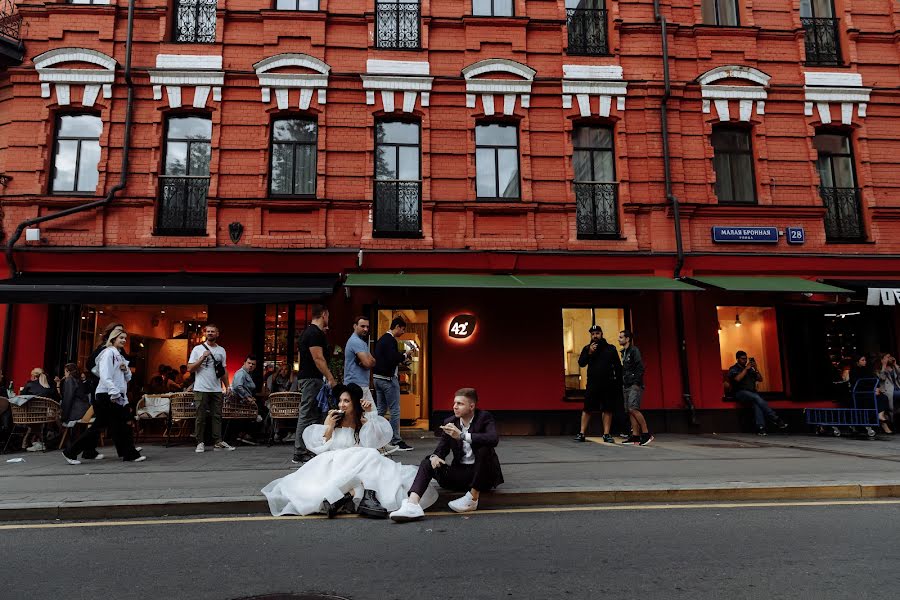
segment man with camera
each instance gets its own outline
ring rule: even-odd
[[[763,377],[759,371],[755,358],[749,358],[745,351],[741,350],[736,353],[736,364],[729,369],[727,376],[736,400],[750,404],[754,411],[757,434],[763,436],[767,435],[765,422],[766,418],[772,421],[778,429],[785,430],[788,426],[759,394],[756,389],[758,383],[763,381]]]
[[[226,353],[224,348],[218,344],[219,330],[216,325],[210,323],[205,326],[205,342],[193,347],[188,363],[188,370],[195,376],[193,389],[196,408],[195,432],[197,443],[195,451],[200,454],[205,451],[206,418],[211,416],[213,449],[230,451],[235,449],[222,439],[222,421],[223,387],[227,388],[229,384],[226,366]]]

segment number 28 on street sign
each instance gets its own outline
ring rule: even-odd
[[[471,336],[474,332],[476,325],[476,316],[469,314],[462,314],[453,317],[450,323],[448,333],[449,337],[456,339],[465,339]]]
[[[786,230],[786,236],[788,244],[797,244],[797,245],[805,243],[805,232],[804,228],[800,227],[787,227]]]

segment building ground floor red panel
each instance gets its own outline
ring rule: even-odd
[[[574,433],[586,376],[577,364],[578,354],[589,339],[588,326],[599,323],[612,344],[621,329],[632,329],[647,366],[643,405],[658,431],[728,431],[744,426],[745,412],[729,398],[722,381],[738,349],[754,355],[765,378],[759,389],[777,409],[799,420],[800,409],[807,406],[827,406],[847,393],[842,378],[858,355],[896,351],[900,320],[900,306],[866,305],[869,288],[900,288],[900,259],[804,257],[690,256],[682,272],[687,278],[719,275],[790,276],[831,282],[849,293],[734,292],[712,288],[686,292],[584,290],[578,289],[526,291],[502,289],[405,287],[344,287],[344,275],[357,272],[428,272],[546,274],[639,274],[672,278],[675,259],[670,256],[595,256],[488,254],[360,254],[352,251],[323,253],[90,253],[23,253],[18,260],[24,274],[78,273],[115,282],[117,275],[180,273],[182,282],[192,274],[262,275],[273,288],[293,275],[326,275],[334,280],[330,292],[311,297],[236,302],[198,290],[192,299],[119,301],[113,287],[101,297],[67,294],[33,303],[18,298],[0,317],[5,343],[2,368],[18,387],[36,365],[55,375],[66,362],[82,362],[105,322],[124,321],[132,335],[129,350],[138,366],[134,394],[139,395],[160,363],[178,368],[199,338],[203,322],[218,323],[232,373],[249,353],[260,357],[260,374],[280,364],[297,367],[297,337],[309,321],[311,305],[320,301],[330,309],[329,341],[332,364],[338,366],[355,317],[361,314],[371,319],[373,338],[385,332],[391,319],[398,316],[410,323],[403,341],[418,348],[415,360],[401,369],[401,418],[408,423],[431,424],[449,410],[454,390],[464,386],[478,389],[483,407],[497,413],[502,428],[509,433]],[[692,426],[688,399],[700,426]],[[897,273],[895,284],[886,273]]]

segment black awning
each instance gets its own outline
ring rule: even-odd
[[[38,274],[25,274],[13,279],[0,280],[0,303],[71,304],[98,303],[155,304],[187,303],[192,304],[242,304],[308,301],[322,298],[333,293],[339,275],[239,274],[204,274],[182,273],[162,274],[42,273]]]

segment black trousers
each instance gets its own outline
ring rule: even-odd
[[[93,403],[95,420],[65,453],[67,457],[75,459],[80,455],[87,459],[92,459],[98,454],[97,448],[100,432],[106,428],[115,445],[118,455],[126,461],[134,460],[140,456],[134,446],[133,431],[128,422],[131,418],[128,408],[111,401],[109,394],[97,393]]]
[[[442,488],[455,491],[467,491],[474,489],[480,492],[490,490],[493,486],[490,462],[491,448],[483,447],[474,450],[475,460],[474,464],[466,465],[462,463],[443,465],[436,469],[431,466],[430,457],[426,457],[420,464],[417,474],[410,489],[410,493],[415,493],[421,497],[434,478]]]

